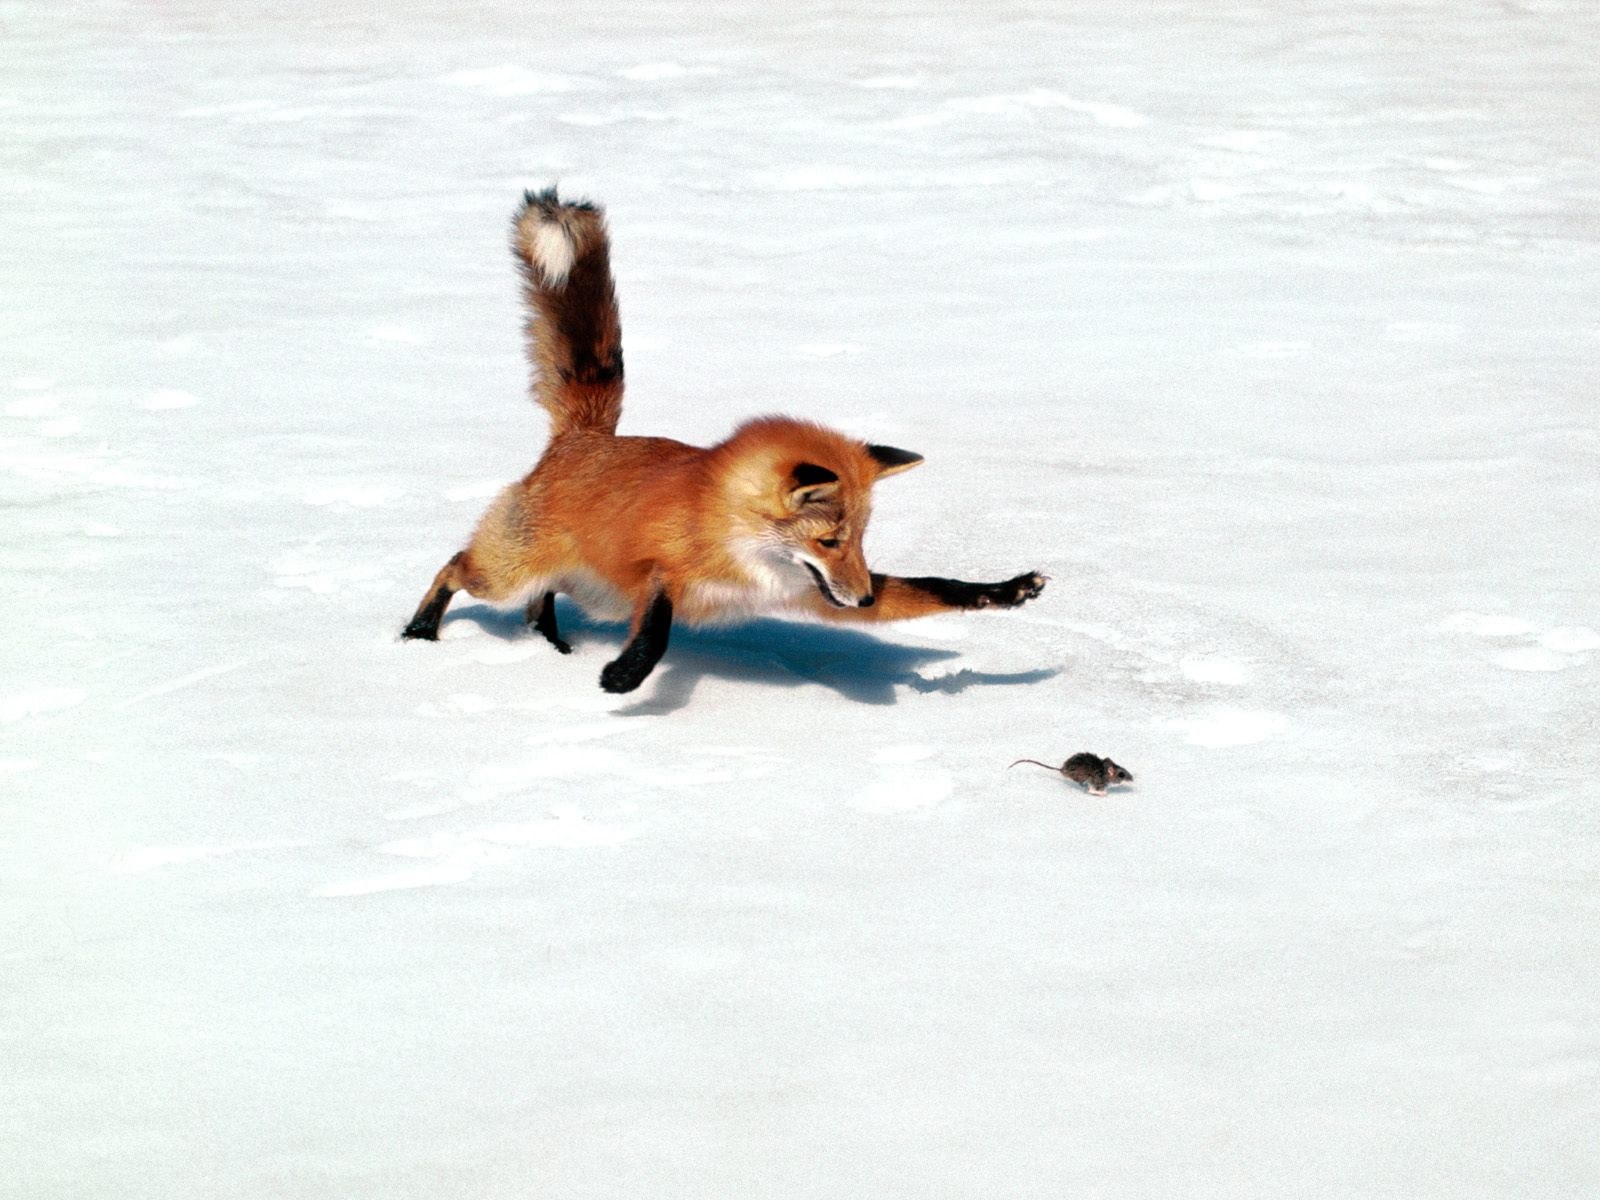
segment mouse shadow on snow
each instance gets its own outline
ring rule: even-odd
[[[648,695],[616,711],[621,715],[659,715],[679,710],[689,702],[699,681],[706,676],[790,686],[816,682],[857,703],[884,705],[895,703],[897,685],[922,693],[959,693],[975,686],[1013,686],[1034,684],[1060,673],[1056,667],[1001,673],[962,669],[929,678],[919,668],[959,657],[959,651],[895,643],[856,629],[760,617],[737,625],[701,628],[675,625],[666,655],[640,689]],[[592,620],[564,598],[557,598],[557,620],[562,637],[578,649],[601,640],[619,651],[627,636],[626,625]],[[448,613],[443,624],[468,621],[501,640],[545,639],[525,623],[521,612],[473,604]]]

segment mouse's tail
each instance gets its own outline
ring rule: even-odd
[[[1023,763],[1027,763],[1041,766],[1048,770],[1055,771],[1059,769],[1034,759],[1024,758],[1017,760],[1010,764],[1007,769]]]

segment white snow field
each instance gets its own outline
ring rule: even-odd
[[[0,584],[0,1195],[28,1200],[419,1200],[501,1198],[1597,1197],[1600,1191],[1600,74],[1600,9],[1590,0],[1238,3],[519,3],[38,3],[0,4]],[[563,658],[509,615],[460,596],[436,645],[396,634],[492,493],[536,460],[546,423],[529,399],[507,225],[522,188],[556,182],[609,207],[630,374],[624,430],[708,443],[758,412],[803,414],[928,457],[880,488],[867,550],[877,570],[994,580],[1037,567],[1053,582],[1028,608],[854,631],[779,620],[676,634],[661,668],[629,697],[596,686],[624,631],[560,610],[577,652]],[[1018,759],[1084,751],[1113,755],[1138,781],[1101,799]]]

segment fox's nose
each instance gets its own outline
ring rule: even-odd
[[[875,596],[869,593],[857,601],[858,607],[871,607],[875,602]]]

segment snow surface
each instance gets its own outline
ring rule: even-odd
[[[1591,1197],[1600,1193],[1600,705],[1600,314],[1600,11],[1590,0],[1154,3],[649,4],[38,3],[0,4],[0,568],[10,623],[0,670],[0,1194],[24,1198],[849,1197]],[[882,485],[868,548],[878,569],[992,579],[1039,567],[1054,583],[1030,608],[858,632],[774,621],[679,635],[642,691],[613,699],[595,686],[622,633],[561,613],[578,651],[563,658],[509,617],[462,598],[437,645],[399,643],[397,630],[494,490],[535,460],[544,422],[528,399],[506,226],[520,188],[554,181],[609,205],[631,377],[624,429],[708,441],[763,410],[807,415],[927,455],[927,465]],[[1016,759],[1087,750],[1114,755],[1138,783],[1100,800]]]

